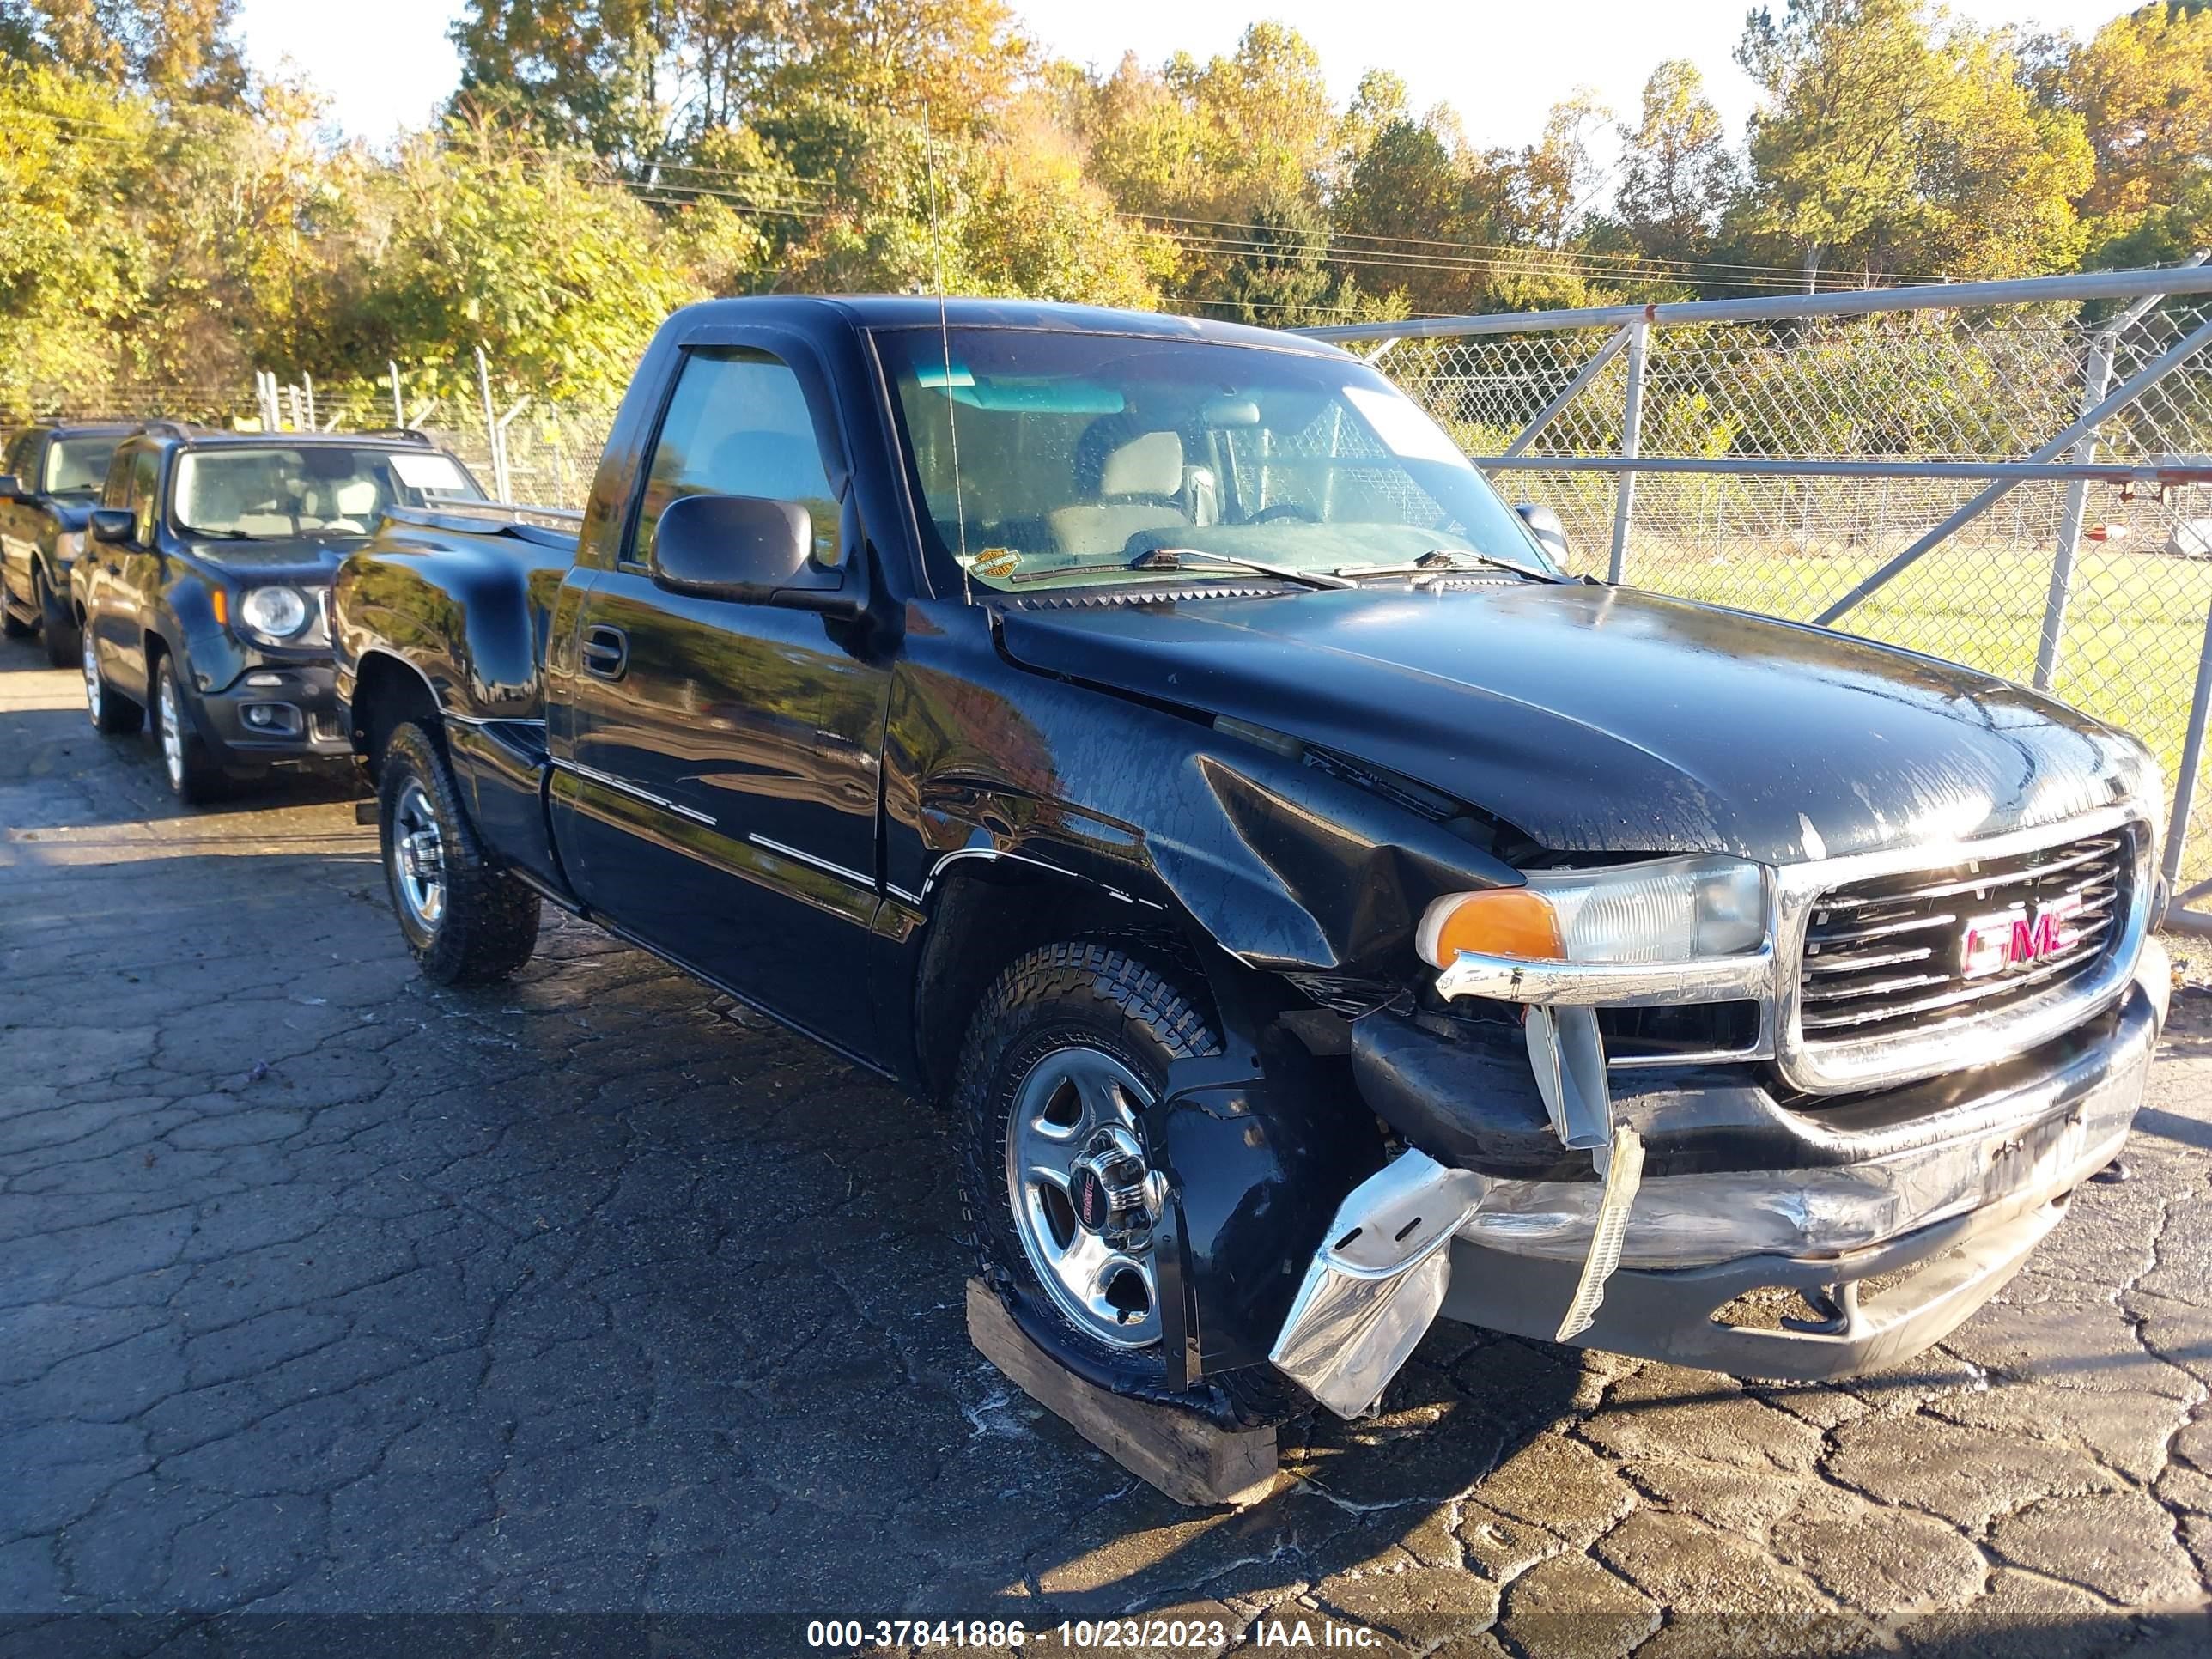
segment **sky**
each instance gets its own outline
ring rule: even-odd
[[[1316,46],[1340,100],[1370,66],[1392,69],[1407,82],[1416,109],[1447,100],[1459,110],[1469,137],[1480,146],[1527,143],[1537,135],[1549,106],[1578,88],[1589,88],[1625,119],[1636,111],[1643,82],[1662,58],[1686,56],[1698,65],[1732,134],[1740,134],[1754,89],[1730,59],[1749,0],[1463,0],[1441,4],[1410,0],[1266,0],[1256,9],[1174,0],[1013,0],[1013,8],[1031,35],[1057,54],[1105,69],[1129,48],[1153,64],[1181,48],[1201,57],[1230,51],[1249,20],[1265,15],[1291,24]],[[383,145],[402,129],[422,125],[457,83],[459,62],[445,32],[461,0],[384,0],[342,5],[331,0],[243,0],[242,33],[252,65],[265,75],[295,67],[329,98],[332,119],[346,136]],[[2027,22],[2087,35],[2133,0],[1952,0],[1951,10],[1982,23]]]

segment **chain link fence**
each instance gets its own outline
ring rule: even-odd
[[[2143,738],[2179,787],[2212,599],[2212,282],[2201,269],[2138,274],[2136,304],[2084,292],[2097,278],[1909,291],[1910,309],[1882,309],[1877,295],[1838,296],[1863,314],[1820,314],[1817,298],[1766,305],[1800,314],[1745,316],[1746,301],[1422,324],[1415,338],[1386,327],[1317,331],[1370,356],[1489,468],[1509,499],[1550,506],[1567,527],[1573,568],[1671,593],[1846,629],[2033,684]],[[2212,878],[2212,807],[2197,798],[2185,818],[2178,890]],[[2144,291],[2159,276],[2172,298]]]

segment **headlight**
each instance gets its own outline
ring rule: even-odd
[[[1766,871],[1758,864],[1722,858],[1674,858],[1585,870],[1530,873],[1523,887],[1443,896],[1431,904],[1416,933],[1416,950],[1431,966],[1449,968],[1462,952],[1524,960],[1610,964],[1682,963],[1755,951],[1765,942],[1767,928]]]
[[[246,590],[239,605],[240,621],[251,631],[271,640],[286,640],[301,632],[307,626],[312,611],[307,598],[298,590],[289,586],[263,586]]]
[[[83,532],[64,532],[57,533],[55,539],[55,552],[58,558],[64,562],[73,562],[82,552],[85,542],[85,536]]]

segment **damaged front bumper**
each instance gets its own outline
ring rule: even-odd
[[[2166,952],[2151,941],[2119,1006],[2026,1055],[1881,1093],[1784,1104],[1736,1066],[1644,1073],[1610,1107],[1644,1158],[1618,1260],[1576,1343],[1743,1376],[1813,1380],[1869,1370],[1936,1343],[2001,1288],[2062,1217],[2073,1189],[2119,1152],[2137,1109],[2166,1004]],[[1435,1316],[1547,1340],[1555,1338],[1601,1237],[1604,1190],[1589,1158],[1565,1151],[1515,1043],[1451,1038],[1395,1015],[1377,1015],[1355,1027],[1353,1064],[1364,1096],[1412,1148],[1346,1199],[1270,1358],[1323,1404],[1348,1417],[1370,1407]]]

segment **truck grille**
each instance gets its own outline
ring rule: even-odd
[[[1852,882],[1820,894],[1808,911],[1798,994],[1798,1025],[1808,1055],[1901,1035],[1928,1036],[1997,1019],[2016,1005],[2077,981],[2094,981],[2124,931],[2135,865],[2128,829],[2115,830],[2008,855]],[[2011,914],[2033,921],[2054,905],[2066,915],[2064,931],[2027,958],[1969,974],[1965,944],[1970,927]]]

